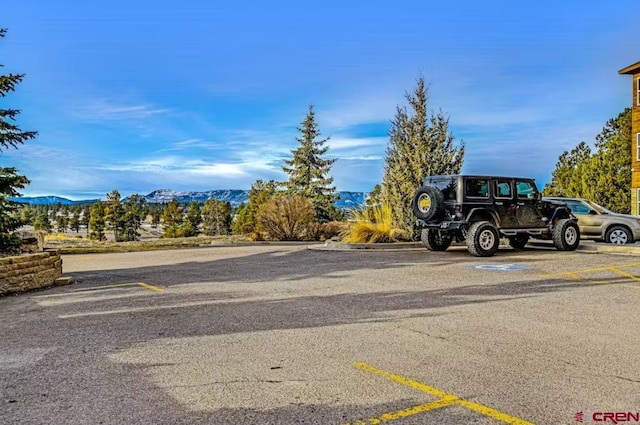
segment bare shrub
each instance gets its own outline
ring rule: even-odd
[[[333,239],[340,236],[342,233],[348,229],[348,224],[344,222],[338,221],[333,221],[325,223],[320,225],[320,231],[319,240],[328,240]]]
[[[285,241],[308,240],[315,236],[316,226],[314,215],[314,209],[310,200],[306,198],[298,196],[289,196],[285,197],[277,196],[272,198],[260,207],[257,214],[257,219],[261,229],[269,239]]]

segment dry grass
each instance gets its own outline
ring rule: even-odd
[[[246,237],[230,236],[198,236],[196,237],[189,237],[166,239],[157,239],[144,241],[124,242],[69,239],[49,240],[45,243],[45,248],[59,249],[64,254],[98,253],[105,252],[125,252],[146,251],[207,246],[213,244],[232,244],[238,242],[246,241]]]
[[[65,233],[50,233],[52,234],[47,234],[43,237],[45,242],[54,241],[66,241],[70,239],[68,235]]]
[[[352,243],[386,243],[397,242],[408,239],[402,230],[393,228],[391,208],[389,205],[378,205],[365,209],[357,210],[352,213],[353,219],[356,222],[348,229],[342,233],[343,238],[343,242]]]

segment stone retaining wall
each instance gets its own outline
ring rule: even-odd
[[[62,276],[62,260],[60,255],[60,251],[51,251],[34,254],[0,258],[0,295],[12,293],[21,292],[47,287],[53,285],[56,279]]]

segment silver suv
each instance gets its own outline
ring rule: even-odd
[[[581,198],[559,197],[545,197],[544,200],[564,203],[570,208],[572,213],[578,218],[578,223],[582,238],[603,242],[620,245],[631,243],[640,239],[640,217],[631,215],[615,213],[591,201]]]

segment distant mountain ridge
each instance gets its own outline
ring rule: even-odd
[[[142,196],[148,203],[167,203],[174,199],[181,203],[200,202],[205,202],[210,199],[216,199],[220,201],[229,202],[234,208],[243,203],[247,203],[248,199],[249,190],[233,190],[189,191],[176,191],[169,189],[159,189],[153,191],[146,195]],[[42,196],[40,197],[30,197],[8,198],[11,201],[33,205],[54,205],[58,203],[62,205],[71,205],[89,203],[94,203],[98,199],[74,201],[64,198],[56,196]],[[334,204],[341,209],[350,209],[357,208],[363,205],[368,197],[368,193],[364,192],[340,191],[335,194],[341,198]]]
[[[55,196],[39,196],[35,197],[10,197],[6,198],[10,201],[32,205],[54,205],[59,203],[62,205],[67,205],[88,204],[95,203],[99,199],[82,200],[76,201],[70,200],[66,198]]]

